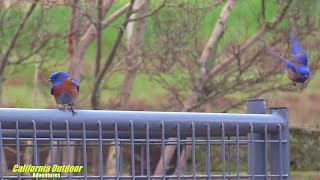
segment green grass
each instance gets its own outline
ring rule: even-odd
[[[291,171],[290,174],[292,180],[312,180],[319,179],[320,177],[320,172],[314,171]]]

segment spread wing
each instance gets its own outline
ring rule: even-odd
[[[295,37],[294,33],[291,33],[290,42],[291,49],[293,60],[294,61],[297,63],[305,65],[307,65],[308,59],[307,55],[302,48],[300,43],[296,36]]]
[[[53,86],[51,86],[50,91],[51,95],[54,95],[54,91]]]
[[[78,83],[75,79],[72,79],[72,83],[76,85],[77,86],[77,90],[79,93],[80,87]]]
[[[291,69],[294,73],[296,73],[299,66],[299,64],[295,63],[290,61],[290,62],[287,63],[287,68]]]

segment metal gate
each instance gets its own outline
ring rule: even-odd
[[[266,104],[263,99],[249,99],[247,103],[247,114],[213,113],[129,111],[108,111],[78,110],[76,116],[72,117],[71,113],[57,110],[41,109],[28,109],[0,108],[0,174],[2,179],[29,179],[33,178],[78,179],[290,179],[288,109],[284,107],[270,108],[269,114],[265,114]],[[154,174],[156,165],[164,167],[160,174]],[[166,154],[166,149],[172,147],[174,154]],[[184,152],[189,147],[191,151],[189,159]],[[114,148],[115,156],[110,158],[110,150]],[[169,155],[173,157],[170,163],[165,161]]]

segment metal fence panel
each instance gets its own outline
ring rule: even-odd
[[[265,114],[266,106],[264,99],[252,99],[247,101],[247,114],[209,113],[166,112],[126,111],[106,111],[78,110],[76,116],[72,117],[71,113],[45,109],[28,109],[0,108],[0,174],[2,179],[30,179],[35,174],[26,172],[16,172],[20,168],[32,168],[36,165],[44,169],[49,168],[51,172],[60,168],[66,172],[59,173],[59,179],[290,179],[288,108],[279,107],[270,109],[270,114]],[[176,147],[171,163],[165,162],[168,155],[164,150],[169,147]],[[154,170],[160,158],[162,162],[162,169],[161,174],[154,175]],[[191,147],[189,160],[183,151],[186,147]],[[107,158],[114,148],[115,156],[111,158]],[[72,167],[74,172],[69,171]]]

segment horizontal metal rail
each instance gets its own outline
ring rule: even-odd
[[[134,111],[112,111],[90,110],[77,110],[77,115],[73,117],[71,112],[51,109],[32,109],[10,108],[0,108],[0,121],[2,121],[3,136],[15,136],[16,121],[19,123],[19,129],[25,129],[25,131],[21,132],[20,137],[29,137],[33,135],[33,121],[36,125],[37,137],[49,137],[49,130],[51,121],[54,131],[53,133],[55,137],[65,137],[66,123],[67,120],[70,132],[70,137],[81,137],[83,124],[84,122],[87,133],[87,138],[99,137],[98,126],[99,121],[102,127],[103,137],[114,136],[114,125],[117,124],[118,132],[120,138],[130,137],[130,124],[133,123],[134,129],[134,136],[137,138],[146,136],[146,124],[149,124],[150,137],[161,137],[161,122],[163,122],[165,127],[164,129],[166,137],[176,136],[176,128],[178,123],[181,130],[181,137],[190,136],[192,132],[191,125],[193,123],[197,130],[194,135],[197,137],[206,135],[207,127],[209,123],[212,136],[217,136],[221,134],[221,125],[224,124],[225,134],[230,136],[235,135],[235,126],[238,125],[239,127],[240,136],[250,132],[250,127],[254,126],[253,133],[264,132],[264,127],[268,126],[268,132],[277,132],[279,125],[283,126],[286,122],[282,117],[277,114],[237,114],[215,113],[170,112]]]

